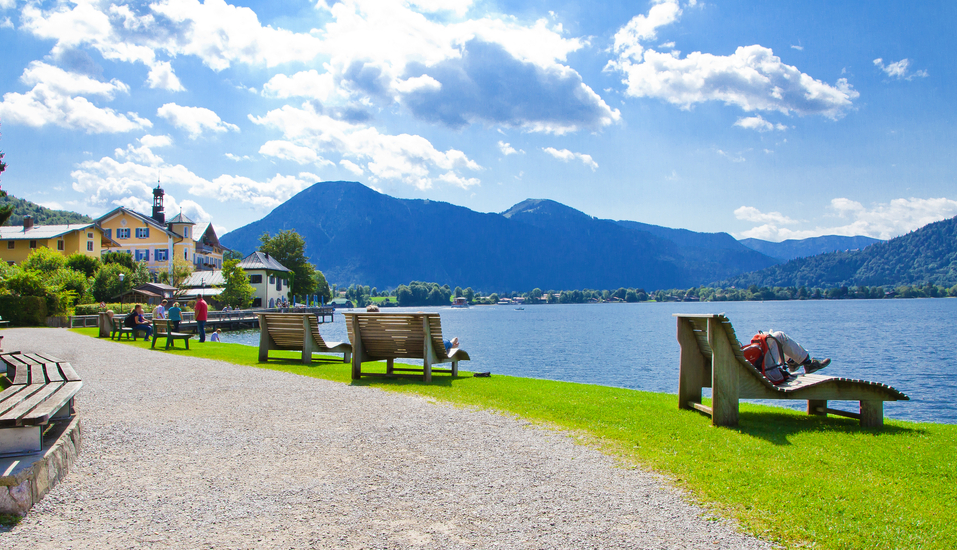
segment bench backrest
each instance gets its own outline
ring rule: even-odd
[[[153,319],[152,321],[153,331],[154,335],[164,335],[173,331],[169,321],[166,319]]]
[[[281,348],[286,347],[298,349],[303,346],[304,338],[304,318],[308,319],[310,335],[321,348],[327,347],[319,332],[318,321],[315,314],[305,313],[260,313],[260,329],[265,325],[268,334],[275,344]]]
[[[706,364],[709,369],[713,353],[709,341],[709,319],[714,329],[723,331],[732,350],[738,366],[761,384],[775,391],[780,390],[755,368],[744,356],[730,320],[723,314],[706,315],[702,314],[675,314],[674,316],[691,324],[700,351],[706,360]],[[710,371],[705,379],[706,387],[711,387],[711,380]]]
[[[432,348],[437,356],[443,357],[447,355],[442,336],[440,314],[420,313],[401,314],[397,313],[346,313],[348,334],[351,343],[356,346],[355,327],[357,323],[363,352],[372,358],[423,358],[426,352],[425,345],[427,334],[431,338]]]

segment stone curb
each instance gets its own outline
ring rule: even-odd
[[[10,475],[0,476],[0,514],[25,515],[33,505],[40,501],[54,486],[67,475],[75,461],[81,448],[82,438],[82,430],[79,416],[75,416],[57,438],[56,442],[43,453],[42,457],[31,456],[23,458],[35,461],[28,467],[20,469]]]

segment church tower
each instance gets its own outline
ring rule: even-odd
[[[165,226],[164,198],[165,192],[160,186],[159,179],[157,185],[157,186],[153,191],[153,197],[152,218],[160,224]]]

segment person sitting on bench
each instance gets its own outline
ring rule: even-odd
[[[132,313],[134,316],[134,326],[132,327],[134,330],[134,341],[135,339],[135,331],[141,331],[145,332],[144,340],[148,340],[152,334],[152,327],[149,322],[145,317],[142,306],[137,303]]]

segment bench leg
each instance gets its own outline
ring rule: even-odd
[[[452,364],[452,376],[454,377],[458,376],[458,361],[453,361]]]
[[[860,421],[861,427],[868,428],[883,427],[883,401],[875,400],[860,400]]]
[[[13,427],[0,429],[0,455],[5,455],[28,454],[40,451],[42,447],[41,443],[42,439],[40,426],[31,426],[29,427]]]
[[[390,358],[386,360],[387,364],[387,374],[390,375],[394,374],[394,359]]]
[[[807,414],[817,416],[827,416],[827,400],[807,400]]]
[[[343,363],[349,363],[351,360],[352,351],[348,351],[344,353]]]

